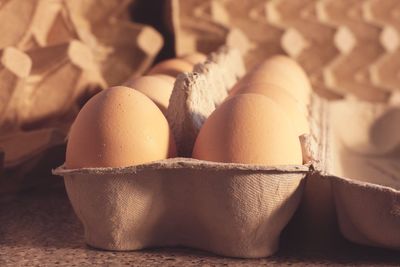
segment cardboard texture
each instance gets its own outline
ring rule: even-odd
[[[332,99],[352,96],[359,99],[371,102],[364,107],[342,115],[342,125],[337,127],[343,132],[355,133],[347,136],[347,141],[364,142],[364,147],[353,149],[377,153],[379,149],[383,152],[394,147],[398,139],[392,136],[380,136],[379,132],[397,134],[399,129],[376,130],[391,124],[398,125],[395,112],[380,117],[378,111],[387,109],[389,98],[399,89],[399,17],[395,15],[400,11],[400,3],[395,0],[317,0],[230,1],[216,0],[201,1],[195,0],[171,0],[172,9],[171,14],[175,35],[175,49],[178,56],[193,51],[210,52],[214,49],[206,45],[209,39],[213,39],[213,45],[225,43],[228,21],[231,26],[230,30],[238,28],[248,38],[250,50],[245,57],[246,66],[251,67],[266,57],[278,53],[285,53],[301,64],[306,71],[316,92],[321,96]],[[305,187],[305,193],[300,210],[306,238],[317,235],[322,243],[333,235],[335,222],[338,218],[342,233],[349,239],[358,243],[399,249],[399,234],[398,203],[400,174],[398,168],[400,160],[398,156],[385,154],[380,157],[351,152],[345,153],[338,148],[344,145],[339,143],[332,144],[330,140],[337,134],[329,125],[334,123],[326,116],[326,135],[331,136],[318,141],[327,152],[318,157],[320,162],[316,172],[308,176]],[[349,161],[348,166],[355,165],[350,169],[334,167],[335,156],[343,162]],[[387,221],[378,226],[376,219],[368,219],[374,216]],[[356,205],[356,203],[365,203],[365,208]],[[393,201],[384,203],[386,197]],[[330,108],[326,107],[324,111],[328,114]],[[376,196],[373,192],[380,192],[381,196]],[[370,129],[371,123],[376,127]],[[226,31],[215,31],[222,28]]]
[[[84,226],[86,243],[94,247],[111,250],[136,250],[148,247],[173,246],[186,246],[209,251],[223,256],[248,258],[269,256],[278,250],[279,235],[294,213],[301,199],[303,180],[308,168],[304,166],[280,168],[213,163],[183,158],[179,158],[123,169],[90,169],[72,170],[58,169],[56,173],[64,176],[68,194],[74,209]]]
[[[0,178],[0,193],[7,193],[19,191],[33,187],[52,187],[60,184],[59,180],[50,177],[49,166],[56,166],[64,160],[65,150],[63,146],[65,142],[66,131],[58,128],[43,128],[38,130],[13,132],[13,133],[0,136],[1,149],[5,151],[2,156],[2,170]]]
[[[49,128],[26,132],[21,132],[15,133],[8,135],[4,135],[0,137],[0,141],[2,145],[2,150],[10,152],[5,155],[3,165],[10,168],[17,167],[24,162],[33,157],[45,151],[50,147],[58,145],[63,144],[65,140],[65,133],[57,129],[53,128]]]
[[[218,51],[210,54],[205,62],[194,66],[193,73],[179,75],[176,80],[174,88],[170,100],[170,104],[166,114],[167,119],[175,137],[178,154],[187,157],[191,156],[194,143],[201,127],[208,117],[215,109],[227,96],[229,91],[234,85],[245,73],[242,57],[239,50],[223,46]]]
[[[351,241],[368,245],[400,249],[399,226],[400,175],[398,165],[399,157],[394,154],[365,155],[349,150],[343,154],[344,145],[337,132],[340,125],[334,122],[333,114],[345,119],[350,116],[335,111],[336,103],[330,103],[314,95],[308,109],[311,135],[301,137],[304,154],[311,164],[302,166],[262,166],[208,162],[185,158],[177,158],[124,168],[107,168],[68,170],[62,166],[53,172],[64,177],[67,190],[75,211],[84,225],[86,242],[93,247],[112,250],[133,250],[157,246],[186,246],[209,251],[223,256],[249,258],[271,256],[278,248],[279,234],[299,207],[306,233],[311,236],[319,235],[323,242],[329,242],[329,234],[337,218],[342,234]],[[194,129],[198,129],[215,106],[222,90],[215,87],[224,88],[223,73],[217,70],[221,64],[211,60],[219,57],[214,55],[206,62],[195,67],[205,73],[188,73],[178,76],[170,102],[169,112],[181,114],[177,116],[169,116],[173,131],[180,131],[180,135],[175,135],[180,153],[187,153],[197,133]],[[190,105],[197,106],[199,112],[204,112],[202,121],[195,120],[199,114],[187,111]],[[369,132],[374,123],[382,117],[383,112],[378,112],[364,130]],[[192,90],[199,95],[193,98],[207,102],[191,102],[186,99]],[[235,57],[233,53],[225,53],[231,49],[222,48],[215,53]],[[392,120],[382,125],[390,127],[397,117],[388,117]],[[390,142],[394,150],[400,143],[398,139]],[[347,134],[352,134],[351,126],[346,122]],[[343,167],[339,162],[346,162],[352,171]],[[237,69],[227,69],[233,77]],[[368,105],[396,105],[379,103]],[[382,133],[391,132],[386,129],[381,129]],[[179,117],[192,119],[181,121]],[[350,101],[349,106],[355,107],[354,103]]]
[[[69,170],[62,166],[53,172],[63,176],[71,202],[85,228],[85,239],[89,245],[99,248],[113,250],[135,250],[147,247],[181,245],[209,251],[220,255],[232,257],[253,258],[270,256],[277,251],[281,232],[295,212],[301,200],[305,177],[310,170],[310,165],[272,167],[251,165],[207,162],[186,158],[175,158],[126,168],[100,168]],[[180,153],[188,153],[203,122],[215,108],[214,100],[219,98],[219,91],[228,89],[225,82],[213,83],[230,77],[235,80],[243,74],[243,63],[212,75],[208,72],[202,73],[185,73],[178,76],[171,98],[167,114],[176,114],[168,116]],[[221,68],[227,62],[241,61],[236,51],[228,48],[222,48],[210,56],[204,67],[212,63]],[[321,122],[321,118],[314,118],[314,126]],[[309,151],[308,155],[318,155],[317,151]],[[314,149],[318,149],[316,145],[309,145]],[[217,83],[222,87],[216,90]],[[316,102],[317,108],[322,105]],[[310,143],[316,143],[307,138]],[[99,213],[99,206],[103,212]]]
[[[278,53],[285,53],[300,63],[310,78],[314,89],[319,95],[330,98],[338,98],[350,94],[369,101],[385,101],[390,91],[397,90],[400,86],[398,73],[399,69],[399,24],[400,3],[395,0],[276,0],[267,1],[259,0],[240,1],[226,0],[171,0],[172,11],[170,16],[175,34],[175,50],[178,56],[195,51],[209,53],[226,42],[228,32],[237,28],[247,37],[249,52],[245,57],[246,67],[252,67],[263,59]]]
[[[35,136],[34,132],[51,128],[57,128],[66,135],[67,129],[86,100],[102,89],[121,84],[131,76],[137,76],[143,73],[152,63],[163,44],[162,36],[151,27],[131,22],[127,14],[128,6],[133,0],[115,1],[74,1],[33,0],[31,1],[15,0],[0,1],[0,28],[2,35],[0,42],[0,99],[0,136],[1,140],[15,138],[12,142],[17,143],[22,130],[26,137]],[[23,159],[42,156],[34,152],[39,150],[30,150],[23,147],[14,148],[0,141],[0,145],[6,157],[17,154],[21,157],[16,160],[21,166],[11,166],[28,172],[36,166],[30,161],[24,165]],[[7,179],[11,184],[18,180],[11,170],[3,173],[1,179]],[[15,186],[9,185],[2,188],[24,189],[24,184],[19,182]],[[58,142],[48,146],[48,142],[42,148],[49,148],[59,146]],[[31,141],[36,144],[43,144],[35,140]],[[7,161],[4,168],[9,168]]]
[[[25,88],[25,93],[23,97],[23,102],[20,107],[21,119],[20,123],[23,128],[37,128],[50,125],[54,123],[60,123],[62,117],[68,115],[73,118],[79,110],[79,104],[77,100],[81,98],[91,88],[99,87],[105,88],[106,84],[102,77],[99,69],[88,46],[76,40],[67,43],[30,50],[27,53],[33,61],[32,69]]]
[[[396,249],[400,249],[400,218],[399,213],[400,201],[400,156],[399,152],[400,140],[395,133],[398,133],[398,117],[397,112],[400,108],[398,104],[374,104],[349,100],[343,100],[338,103],[331,103],[329,107],[328,124],[330,128],[326,144],[330,151],[329,163],[325,167],[325,174],[331,183],[334,203],[341,232],[348,240],[361,244]],[[367,125],[356,123],[354,127],[363,129],[364,133],[357,133],[352,126],[347,125],[347,131],[343,131],[342,123],[344,116],[356,122],[362,119]],[[350,141],[354,134],[358,135],[357,142]],[[363,112],[359,112],[360,106]],[[347,107],[344,112],[343,107]],[[382,123],[382,119],[387,121]]]
[[[346,179],[333,176],[330,177],[338,220],[341,232],[350,241],[366,245],[395,249],[400,250],[400,233],[399,229],[400,221],[400,183],[399,176],[397,176],[397,189],[391,187],[362,182],[352,179]]]
[[[372,103],[351,98],[338,101],[324,102],[321,129],[324,133],[320,133],[318,164],[314,166],[317,171],[308,175],[305,185],[304,194],[300,209],[300,219],[304,232],[303,238],[308,241],[319,242],[333,241],[337,225],[344,237],[353,242],[365,245],[395,249],[399,250],[400,238],[399,234],[400,218],[398,213],[400,192],[400,171],[399,167],[400,157],[399,151],[400,139],[396,136],[399,118],[396,111],[400,108],[398,103]]]
[[[0,51],[0,55],[1,59],[0,64],[1,94],[2,102],[0,108],[0,129],[4,132],[9,132],[14,130],[17,128],[16,123],[19,119],[19,103],[22,97],[22,91],[29,73],[31,71],[32,61],[26,54],[14,48],[10,47]]]

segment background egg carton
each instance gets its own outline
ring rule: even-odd
[[[373,101],[384,101],[400,88],[400,1],[396,0],[245,0],[171,0],[173,24],[175,32],[175,45],[177,56],[196,50],[209,53],[222,43],[229,41],[229,33],[234,29],[240,29],[249,40],[246,62],[247,67],[251,67],[264,58],[277,53],[284,53],[297,60],[304,68],[308,74],[315,90],[321,95],[331,98],[336,98],[350,94],[362,99]]]
[[[163,38],[153,27],[131,22],[129,6],[135,2],[131,0],[114,1],[104,0],[0,0],[0,150],[3,156],[0,163],[4,170],[0,172],[0,192],[13,190],[23,184],[27,186],[28,173],[39,166],[40,159],[45,159],[49,151],[53,153],[50,158],[64,158],[56,156],[53,148],[63,146],[70,125],[79,110],[88,99],[98,91],[107,87],[121,84],[129,78],[141,75],[151,64],[163,45]],[[41,164],[50,176],[51,162],[47,157]],[[64,154],[63,148],[54,150],[60,155]]]
[[[114,1],[76,0],[61,1],[47,0],[24,1],[20,0],[2,0],[0,4],[0,58],[0,80],[5,88],[0,105],[0,129],[4,131],[20,127],[32,129],[43,120],[47,126],[50,118],[56,116],[58,120],[67,113],[76,113],[76,102],[79,102],[89,87],[98,87],[102,88],[122,84],[128,77],[141,75],[150,65],[162,46],[163,42],[162,36],[151,27],[131,22],[128,13],[128,6],[133,0]]]

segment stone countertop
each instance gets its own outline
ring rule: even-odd
[[[275,256],[264,259],[253,259],[249,260],[218,257],[205,252],[181,248],[165,249],[151,249],[134,252],[110,252],[93,249],[85,245],[83,237],[83,228],[74,214],[63,187],[52,191],[38,191],[14,195],[0,196],[0,266],[158,266],[257,266],[261,265],[268,266],[314,266],[327,265],[400,266],[400,252],[359,246],[350,243],[343,240],[334,250],[321,247],[310,249],[300,244],[296,245],[285,245],[284,239],[281,249]]]

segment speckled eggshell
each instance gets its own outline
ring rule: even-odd
[[[193,68],[193,64],[192,64],[182,59],[176,58],[174,59],[169,59],[161,62],[155,65],[148,73],[148,75],[157,74],[163,74],[171,76],[175,78],[178,74],[185,72],[191,72]]]
[[[159,107],[161,111],[165,114],[169,104],[169,100],[173,89],[174,83],[165,79],[164,79],[155,75],[153,76],[143,76],[135,79],[127,83],[126,85],[134,89],[139,91],[144,94],[148,97]]]
[[[175,144],[167,121],[161,111],[150,99],[140,92],[127,87],[118,86],[105,90],[95,96],[88,101],[79,113],[70,130],[67,146],[65,167],[69,168],[98,167],[123,167],[145,163],[175,156]]]
[[[295,130],[293,128],[289,118],[279,105],[263,95],[255,94],[241,94],[231,98],[219,106],[209,117],[201,129],[195,143],[193,151],[193,158],[217,162],[244,163],[250,164],[273,165],[289,165],[293,164],[298,165],[302,165],[302,152],[300,142]]]
[[[242,94],[251,93],[260,94],[265,96],[269,98],[276,103],[286,112],[290,119],[292,124],[293,124],[298,136],[309,133],[309,123],[306,116],[297,100],[289,93],[285,90],[277,86],[272,84],[262,83],[253,84],[245,85],[238,89],[237,94]]]
[[[273,84],[282,88],[289,92],[294,98],[305,105],[308,105],[310,100],[311,86],[306,74],[300,65],[292,59],[286,56],[280,55],[276,55],[266,60],[258,66],[245,77],[243,79],[239,84],[247,84],[264,83]]]

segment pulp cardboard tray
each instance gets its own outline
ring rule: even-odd
[[[209,251],[223,256],[249,258],[265,257],[277,252],[280,234],[291,218],[301,202],[307,177],[312,177],[328,183],[323,192],[334,199],[341,229],[345,237],[359,243],[400,249],[400,196],[399,185],[400,173],[396,173],[398,188],[347,179],[346,172],[340,173],[343,177],[335,176],[329,168],[334,150],[331,141],[330,112],[329,103],[313,95],[309,111],[311,134],[302,143],[305,156],[310,159],[309,164],[297,166],[265,166],[209,162],[186,158],[173,158],[125,168],[99,168],[67,169],[62,166],[55,170],[54,174],[63,175],[69,198],[76,213],[84,226],[86,243],[93,247],[110,250],[137,250],[149,247],[172,246],[185,246]],[[183,84],[176,82],[175,87]],[[194,83],[185,83],[192,87]]]
[[[326,145],[328,149],[327,161],[321,174],[330,180],[332,196],[340,230],[344,237],[351,241],[361,244],[400,250],[400,157],[399,150],[400,138],[398,130],[395,136],[388,132],[400,126],[390,125],[385,129],[380,129],[384,136],[380,138],[387,143],[391,142],[395,151],[378,154],[379,147],[373,148],[377,151],[356,151],[344,143],[337,132],[348,135],[354,130],[362,132],[355,137],[367,147],[373,147],[367,140],[372,134],[367,132],[368,126],[364,129],[364,123],[369,120],[371,124],[378,122],[386,116],[390,124],[399,124],[399,115],[400,106],[396,105],[342,100],[337,103],[332,103],[328,106],[327,127],[328,125]],[[343,122],[338,124],[338,119]],[[355,126],[350,125],[357,122]]]

